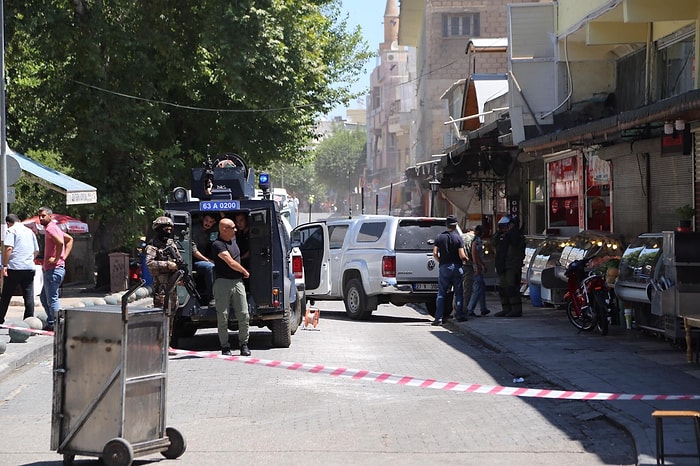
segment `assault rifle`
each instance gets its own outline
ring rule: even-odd
[[[175,262],[178,268],[178,270],[182,272],[182,283],[183,285],[190,295],[198,300],[201,300],[201,296],[197,290],[195,283],[189,271],[188,265],[182,258],[174,244],[170,244],[164,251],[166,258]]]

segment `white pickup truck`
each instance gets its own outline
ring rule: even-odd
[[[297,227],[292,234],[292,245],[299,247],[303,257],[307,300],[344,300],[347,315],[353,319],[368,319],[379,304],[403,305],[409,303],[424,303],[430,314],[434,316],[438,283],[438,265],[432,254],[434,241],[438,234],[445,230],[445,218],[397,217],[385,215],[367,215],[350,218],[332,218],[324,222],[310,223]]]

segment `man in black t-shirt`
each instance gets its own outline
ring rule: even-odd
[[[222,354],[231,356],[228,331],[228,310],[231,306],[235,313],[239,329],[238,336],[241,356],[251,356],[248,346],[249,330],[249,315],[245,287],[242,279],[249,277],[249,273],[241,264],[240,251],[235,240],[236,229],[232,220],[227,217],[219,221],[219,236],[212,244],[212,254],[216,276],[213,289],[217,314],[217,325]]]
[[[468,320],[463,308],[463,272],[462,263],[468,259],[464,250],[464,242],[456,230],[457,220],[453,214],[446,218],[447,230],[439,234],[435,241],[433,255],[439,263],[438,292],[436,300],[436,311],[435,320],[431,325],[441,325],[450,314],[452,310],[446,311],[442,308],[453,303],[445,303],[445,298],[450,287],[453,287],[455,299],[456,317],[459,322]]]

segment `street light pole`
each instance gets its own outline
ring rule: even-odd
[[[433,217],[435,216],[435,203],[436,195],[440,186],[440,182],[437,178],[436,167],[434,164],[433,171],[433,178],[429,181],[429,185],[431,193],[430,216]]]
[[[5,85],[5,71],[4,48],[5,43],[4,24],[4,1],[0,0],[0,204],[0,223],[4,226],[7,213],[8,196],[7,177],[7,159],[6,118]],[[2,228],[2,239],[4,242],[4,234],[5,228]]]

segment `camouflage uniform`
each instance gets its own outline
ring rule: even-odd
[[[166,290],[169,281],[174,275],[178,271],[176,263],[169,254],[164,251],[171,245],[179,257],[179,252],[175,246],[173,240],[169,238],[164,242],[159,238],[155,237],[150,241],[146,248],[146,264],[153,279],[153,303],[154,307],[164,307]],[[169,298],[168,308],[166,312],[169,316],[174,315],[178,305],[177,288],[174,287]]]
[[[161,307],[169,317],[170,323],[169,336],[172,337],[175,313],[178,307],[177,288],[170,282],[178,272],[178,262],[183,261],[171,237],[173,222],[169,217],[162,216],[155,219],[152,226],[155,234],[146,247],[146,264],[153,278],[153,297],[154,307]],[[166,292],[169,286],[173,287],[168,299],[166,310]],[[167,227],[171,231],[166,231]]]

